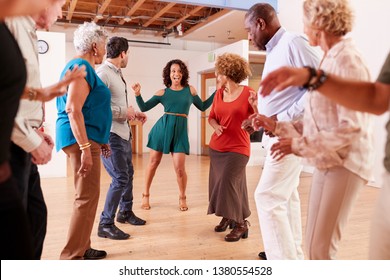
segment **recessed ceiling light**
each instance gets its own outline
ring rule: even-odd
[[[129,16],[125,16],[124,19],[125,22],[131,22],[132,20],[133,19]]]

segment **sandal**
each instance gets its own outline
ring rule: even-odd
[[[145,210],[150,210],[149,198],[150,194],[146,194],[142,193],[142,201],[141,208]]]
[[[179,198],[179,207],[180,211],[187,211],[188,209],[186,201],[186,196],[181,197],[180,195]]]

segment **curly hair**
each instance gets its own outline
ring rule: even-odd
[[[245,59],[240,56],[236,54],[230,53],[225,53],[218,56],[215,65],[215,71],[219,74],[224,75],[236,83],[240,83],[248,77],[252,75],[249,64]]]
[[[104,29],[93,22],[85,22],[81,25],[74,31],[74,37],[73,41],[75,48],[78,52],[85,53],[89,52],[92,48],[94,43],[106,42],[108,36]]]
[[[164,68],[162,73],[164,85],[169,88],[172,84],[172,81],[170,77],[171,66],[174,64],[180,65],[179,66],[181,70],[182,76],[181,82],[181,86],[185,87],[189,85],[188,82],[189,76],[189,72],[187,67],[184,62],[178,59],[174,59],[174,60],[169,61]]]
[[[338,36],[343,36],[352,30],[354,16],[348,0],[305,0],[303,4],[304,15],[307,20],[311,25],[313,27],[326,32],[333,35]]]

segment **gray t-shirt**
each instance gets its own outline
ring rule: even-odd
[[[390,84],[390,52],[377,79],[377,81],[385,84]],[[387,135],[387,139],[385,148],[385,152],[384,165],[387,171],[390,172],[390,120],[389,120],[386,125]],[[390,106],[389,109],[390,111]]]

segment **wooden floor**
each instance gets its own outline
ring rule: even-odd
[[[103,207],[110,179],[104,169],[101,182],[101,193],[94,227],[91,238],[93,248],[104,249],[109,253],[107,259],[162,260],[172,260],[176,259],[191,260],[224,260],[231,259],[235,260],[256,259],[259,251],[263,249],[262,242],[253,194],[262,171],[260,166],[247,166],[247,175],[249,194],[249,200],[252,213],[248,220],[250,221],[249,238],[235,242],[229,243],[224,241],[225,233],[216,233],[213,229],[220,219],[213,215],[207,215],[209,158],[205,156],[199,156],[191,155],[187,157],[186,166],[188,175],[187,200],[189,208],[188,212],[180,212],[178,206],[178,189],[170,155],[165,155],[154,179],[151,191],[151,210],[144,210],[140,209],[145,169],[148,159],[148,154],[134,155],[135,176],[134,181],[134,205],[133,209],[136,214],[147,221],[146,226],[134,226],[127,224],[116,224],[123,230],[131,235],[130,239],[117,241],[97,237],[97,230],[99,217]],[[42,259],[58,259],[66,238],[74,193],[72,176],[67,178],[43,179],[42,185],[48,209],[48,225]],[[378,189],[366,186],[361,193],[341,242],[338,255],[338,259],[367,259],[369,230],[374,202],[378,193]],[[311,182],[311,175],[303,173],[299,189],[301,197],[303,231],[306,221],[308,194]]]

